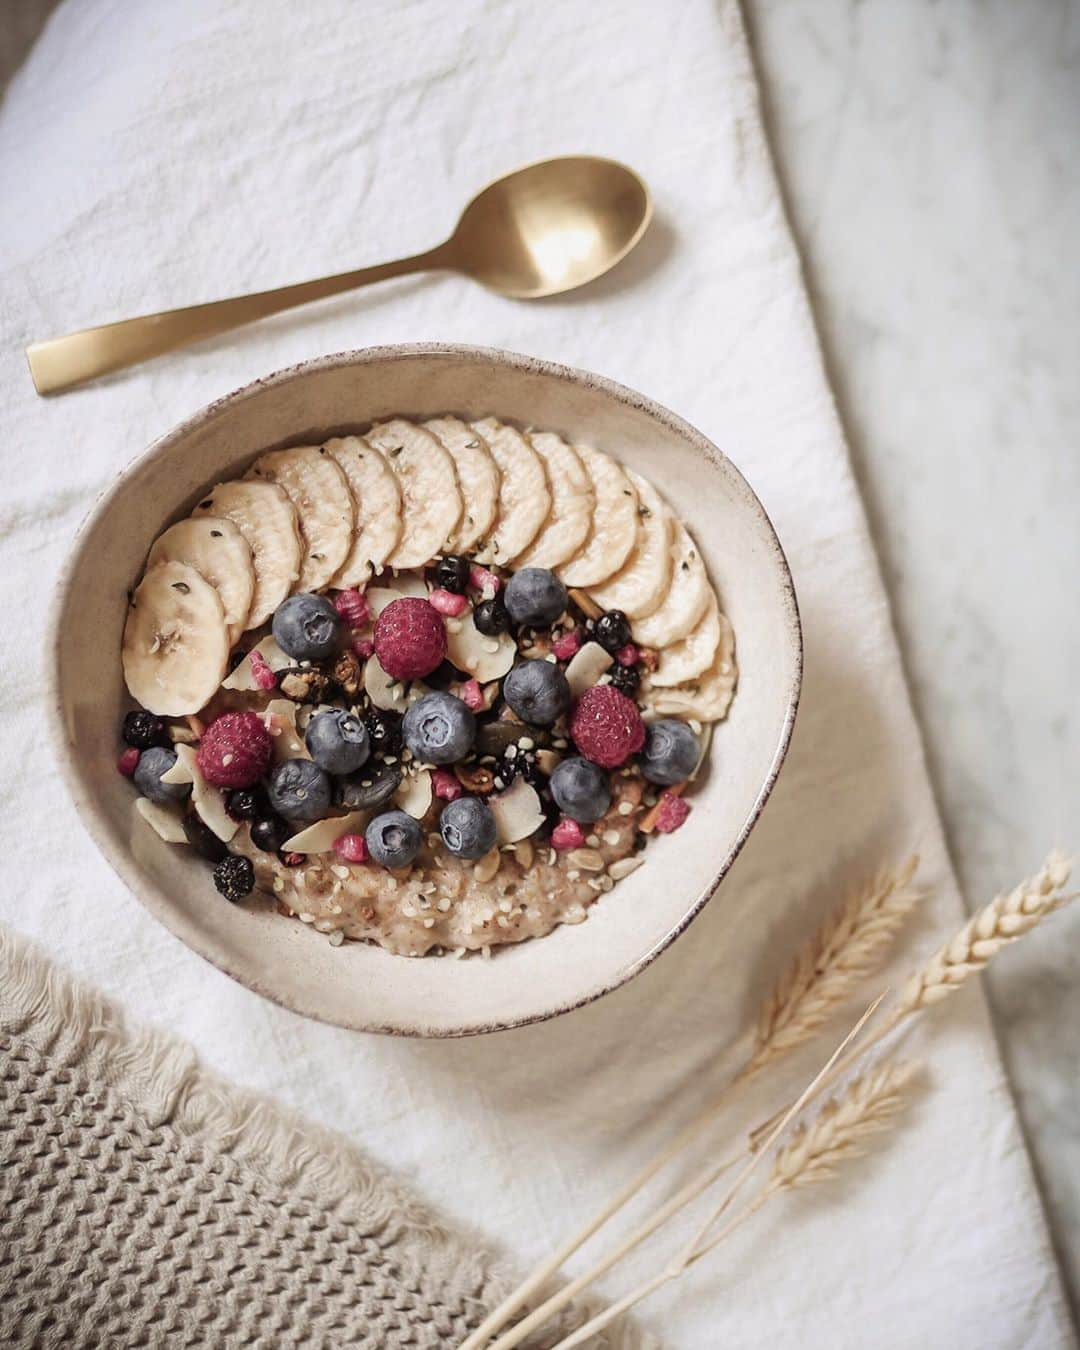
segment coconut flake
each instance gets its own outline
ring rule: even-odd
[[[518,777],[507,791],[488,797],[488,804],[495,817],[497,837],[499,844],[516,842],[533,834],[545,821],[538,794],[533,787],[523,778]]]
[[[186,838],[182,822],[182,814],[179,809],[155,802],[145,797],[140,797],[135,800],[135,810],[157,834],[163,840],[168,843],[186,843]]]
[[[298,706],[286,697],[268,701],[262,717],[271,735],[274,759],[276,763],[286,759],[298,758],[311,759],[303,739],[297,729]]]
[[[598,643],[590,641],[584,644],[573,657],[567,667],[565,672],[572,698],[577,699],[587,689],[593,687],[613,663],[614,657]]]
[[[305,827],[282,845],[283,851],[311,854],[328,852],[342,835],[363,832],[370,813],[366,811],[357,811],[344,816],[328,818]]]
[[[367,661],[364,668],[364,687],[373,705],[379,709],[400,712],[406,707],[405,686],[399,681],[393,680],[383,668],[376,657],[372,656]]]
[[[517,651],[516,641],[509,633],[500,634],[497,640],[486,637],[476,628],[473,614],[462,615],[460,630],[447,633],[449,659],[458,669],[466,671],[481,683],[499,679],[509,671],[513,664]]]
[[[177,763],[168,773],[184,773],[183,777],[176,777],[174,781],[192,783],[192,799],[196,812],[211,831],[224,842],[230,842],[240,825],[230,817],[225,808],[224,793],[206,780],[198,767],[195,749],[187,745],[176,745]]]
[[[252,648],[234,670],[222,683],[222,689],[250,692],[260,689],[254,678],[252,670],[252,655],[257,652],[275,673],[295,664],[280,647],[272,635],[268,635]]]
[[[416,819],[422,819],[430,808],[432,802],[433,792],[431,773],[424,768],[414,775],[404,777],[394,795],[394,801],[399,808]]]

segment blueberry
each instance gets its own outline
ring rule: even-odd
[[[468,584],[470,572],[470,561],[461,555],[448,555],[440,559],[436,567],[436,583],[439,588],[455,594],[464,594]]]
[[[341,624],[340,618],[331,602],[323,596],[307,593],[301,593],[288,597],[279,607],[272,619],[272,634],[284,652],[295,660],[322,660],[334,653],[339,643]]]
[[[542,568],[524,568],[512,577],[505,590],[505,604],[511,618],[516,623],[539,627],[550,625],[565,611],[569,599],[564,584],[550,571]]]
[[[355,773],[339,780],[336,785],[338,804],[346,807],[350,810],[374,810],[385,804],[394,794],[403,778],[400,766],[374,762]]]
[[[613,654],[631,642],[631,627],[624,613],[618,610],[611,610],[601,615],[595,622],[591,635],[604,649]]]
[[[269,797],[273,809],[287,819],[305,821],[321,819],[328,814],[332,798],[331,782],[326,772],[310,760],[295,758],[281,762],[272,772],[269,787]]]
[[[563,813],[572,819],[582,823],[593,823],[605,814],[611,804],[611,790],[608,776],[600,767],[581,757],[564,759],[551,774],[550,787],[553,798]]]
[[[646,779],[655,784],[669,786],[686,780],[696,767],[700,754],[700,746],[698,738],[686,723],[673,719],[660,719],[647,726],[645,744],[640,757],[641,769]]]
[[[224,842],[195,814],[186,814],[182,823],[185,836],[189,844],[203,857],[211,862],[217,863],[229,854]]]
[[[570,688],[563,670],[555,664],[541,659],[520,661],[511,670],[503,683],[503,696],[514,713],[527,723],[543,726],[550,726],[569,708],[571,700]]]
[[[259,785],[247,788],[235,789],[225,792],[225,809],[233,820],[253,820],[267,813],[269,808],[265,792]]]
[[[245,897],[254,888],[255,878],[253,865],[249,859],[239,856],[229,856],[217,863],[213,875],[214,883],[219,892],[229,901],[234,903]]]
[[[172,768],[178,759],[175,749],[153,746],[141,753],[133,776],[135,784],[142,795],[155,802],[164,803],[185,799],[191,792],[192,783],[161,783],[161,776]]]
[[[428,764],[446,764],[461,759],[471,747],[475,738],[476,724],[473,712],[459,699],[446,693],[434,692],[422,697],[408,709],[404,716],[403,729],[406,744],[416,759]]]
[[[375,861],[388,868],[399,868],[408,866],[420,850],[423,836],[419,823],[403,811],[395,810],[376,816],[368,825],[365,832],[365,839],[369,852]]]
[[[364,721],[373,753],[385,755],[396,755],[402,746],[402,720],[400,715],[387,711],[371,708],[364,714]]]
[[[475,608],[473,618],[475,626],[482,635],[496,637],[510,629],[511,623],[510,615],[502,601],[498,597],[480,602]]]
[[[263,852],[277,853],[286,841],[295,832],[289,824],[276,814],[269,813],[253,821],[250,830],[251,842]]]
[[[157,746],[168,747],[171,743],[165,724],[158,716],[144,710],[135,710],[126,714],[122,725],[122,739],[129,746],[142,750]]]
[[[306,729],[305,744],[315,763],[331,774],[346,774],[354,772],[365,764],[370,754],[370,743],[366,727],[356,714],[346,710],[329,710],[315,713]]]
[[[439,824],[441,836],[448,851],[455,856],[471,860],[481,858],[494,847],[496,840],[496,826],[493,813],[484,801],[478,797],[464,796],[446,804],[441,814]]]
[[[635,697],[641,682],[641,674],[638,666],[624,666],[616,663],[610,670],[610,682],[617,689],[631,698]]]

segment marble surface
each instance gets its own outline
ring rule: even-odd
[[[1037,5],[967,0],[749,0],[745,3],[776,156],[858,475],[871,515],[956,866],[971,905],[1029,871],[1053,842],[1080,849],[1080,717],[1077,712],[1080,612],[1077,606],[1080,400],[1080,178],[1075,151],[1080,125],[1080,2],[1047,0]],[[996,1021],[1077,1311],[1080,1289],[1080,905],[999,962],[990,983]]]

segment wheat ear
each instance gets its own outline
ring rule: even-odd
[[[919,860],[913,856],[895,871],[883,870],[865,887],[856,891],[828,917],[820,930],[806,944],[779,981],[759,1016],[754,1050],[740,1077],[751,1077],[778,1056],[808,1040],[851,997],[857,986],[878,969],[895,935],[925,894],[911,885]]]
[[[846,1161],[863,1155],[871,1139],[889,1127],[905,1103],[905,1094],[919,1068],[913,1064],[903,1063],[881,1066],[851,1083],[841,1098],[828,1102],[809,1125],[798,1127],[776,1158],[769,1180],[757,1196],[708,1241],[663,1270],[558,1342],[551,1350],[572,1350],[609,1325],[612,1321],[703,1258],[757,1212],[772,1195],[825,1181]]]

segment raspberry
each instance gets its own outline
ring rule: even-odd
[[[364,637],[354,641],[352,645],[352,649],[356,656],[362,660],[368,659],[374,653],[374,645],[373,640],[369,637]]]
[[[459,617],[468,606],[468,602],[464,594],[458,594],[442,589],[436,589],[429,594],[428,601],[440,614],[451,617]]]
[[[661,833],[671,833],[680,828],[690,814],[691,806],[681,797],[666,791],[661,794],[659,802],[659,808],[655,821],[655,830]]]
[[[552,647],[552,651],[559,661],[569,661],[582,646],[580,634],[575,630],[571,630],[556,640]]]
[[[128,747],[119,756],[117,762],[117,769],[120,774],[129,778],[133,777],[140,758],[140,750],[133,747]]]
[[[578,822],[568,818],[564,818],[556,825],[551,834],[551,843],[556,850],[563,851],[579,847],[584,844],[585,836],[582,826]]]
[[[453,773],[441,768],[435,768],[431,775],[434,794],[437,798],[448,801],[456,800],[464,791],[463,786]]]
[[[333,598],[333,603],[337,612],[349,627],[355,629],[360,628],[370,620],[370,611],[365,595],[356,589],[348,589],[337,592]]]
[[[348,862],[361,863],[367,861],[369,856],[364,835],[355,833],[350,833],[341,836],[333,843],[334,852]]]
[[[278,677],[260,653],[253,650],[250,655],[250,668],[253,681],[258,689],[267,691],[276,687],[278,682]]]
[[[417,597],[403,597],[392,602],[383,609],[376,622],[374,632],[374,651],[387,674],[396,679],[409,680],[420,678],[434,670],[447,655],[447,636],[441,617],[428,601]]]
[[[279,860],[285,866],[290,868],[295,867],[301,864],[305,861],[306,855],[298,852],[291,851],[289,852],[279,852]]]
[[[498,593],[502,586],[502,581],[496,574],[481,566],[475,564],[470,568],[469,581],[469,586],[473,589],[482,593],[487,598],[492,598]]]
[[[610,684],[595,686],[584,691],[571,713],[568,730],[580,753],[593,762],[607,768],[619,767],[631,754],[641,750],[645,740],[645,727],[634,701]]]
[[[632,643],[628,643],[615,653],[615,659],[620,666],[627,667],[631,667],[637,664],[639,659],[639,653],[637,647]]]
[[[482,710],[484,704],[484,695],[479,682],[475,679],[470,679],[463,684],[457,692],[462,701],[474,712]]]
[[[272,755],[272,745],[270,733],[258,715],[252,712],[229,712],[218,717],[206,728],[197,753],[197,765],[207,781],[218,787],[238,788],[251,786],[267,773]]]

